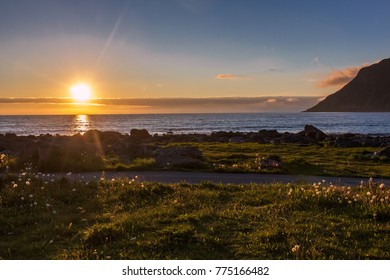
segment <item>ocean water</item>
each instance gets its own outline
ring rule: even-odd
[[[305,124],[312,124],[326,133],[357,133],[379,135],[390,135],[390,113],[303,113],[247,113],[211,114],[167,114],[111,115],[39,116],[0,116],[0,134],[13,133],[20,135],[36,135],[47,134],[72,135],[78,133],[83,133],[91,129],[95,129],[103,131],[116,131],[122,133],[129,133],[132,128],[146,129],[152,134],[162,134],[170,132],[175,134],[204,133],[209,134],[216,131],[227,131],[254,132],[264,129],[275,129],[281,132],[298,132],[303,130]]]

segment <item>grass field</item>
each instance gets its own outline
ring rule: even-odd
[[[197,185],[181,184],[162,184],[138,182],[136,178],[124,178],[120,180],[107,180],[103,178],[95,182],[71,182],[66,179],[55,180],[44,174],[35,174],[28,169],[15,176],[0,176],[0,259],[7,259],[390,259],[390,191],[388,187],[367,179],[359,186],[354,187],[334,186],[325,181],[310,185],[273,184],[269,185],[217,185],[207,182]]]
[[[188,146],[198,148],[203,154],[202,163],[193,166],[157,167],[154,157],[128,159],[128,155],[99,154],[92,149],[86,151],[82,149],[77,150],[69,149],[60,152],[52,151],[45,159],[9,157],[0,153],[0,172],[5,170],[7,165],[10,170],[17,171],[29,165],[42,172],[78,172],[93,171],[158,170],[164,169],[183,170],[197,170],[217,172],[224,172],[288,174],[359,177],[390,178],[390,159],[385,156],[375,156],[381,148],[375,147],[342,148],[332,147],[322,143],[307,145],[285,144],[281,145],[252,143],[229,143],[196,142],[192,143],[155,143],[160,149],[169,146]],[[278,166],[263,166],[263,160],[276,160]]]
[[[211,170],[221,172],[245,172],[268,173],[300,174],[309,175],[365,177],[390,177],[390,160],[386,157],[377,157],[373,155],[381,148],[374,147],[344,148],[330,147],[322,144],[304,145],[285,144],[280,145],[253,143],[186,143],[184,144],[171,144],[182,146],[182,145],[198,147],[203,153],[205,161],[209,164]],[[261,160],[269,158],[276,159],[282,163],[276,168],[261,168]]]

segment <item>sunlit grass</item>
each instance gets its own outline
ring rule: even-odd
[[[0,258],[5,259],[390,259],[390,189],[376,180],[366,180],[359,186],[339,186],[323,180],[312,185],[278,184],[223,185],[206,182],[198,185],[184,184],[163,184],[142,182],[137,178],[128,178],[108,180],[103,177],[95,182],[74,182],[64,178],[57,178],[51,174],[35,173],[30,169],[22,171],[15,176],[2,176],[0,184]]]
[[[373,154],[380,148],[374,147],[340,148],[327,146],[322,144],[305,145],[285,144],[281,145],[252,143],[184,143],[187,145],[198,147],[203,153],[205,161],[209,164],[211,170],[223,172],[239,172],[276,173],[331,176],[374,177],[390,177],[390,162],[388,158],[384,157],[370,157],[366,154]],[[261,161],[268,158],[277,158],[281,163],[278,167],[265,168],[260,165]],[[183,145],[181,143],[172,145]]]

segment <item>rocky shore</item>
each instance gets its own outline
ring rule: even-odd
[[[103,157],[114,157],[121,163],[131,163],[134,159],[145,158],[153,158],[157,167],[178,166],[191,168],[202,167],[202,153],[198,148],[183,144],[194,142],[239,143],[253,142],[258,143],[280,145],[284,144],[307,145],[317,145],[344,148],[357,147],[378,147],[378,151],[374,156],[385,156],[390,159],[390,136],[374,136],[358,134],[352,134],[328,135],[311,125],[306,125],[302,131],[297,133],[291,133],[287,132],[281,133],[276,130],[263,130],[248,133],[238,132],[226,132],[222,131],[209,134],[179,134],[150,135],[146,129],[132,129],[129,134],[123,134],[116,132],[106,132],[91,130],[82,135],[78,134],[71,136],[50,135],[30,136],[18,136],[14,134],[0,134],[0,154],[3,162],[6,158],[16,158],[19,167],[23,164],[32,164],[42,170],[50,171],[73,170],[85,171],[96,170],[102,170],[104,166]],[[172,143],[181,143],[181,146],[166,146]]]

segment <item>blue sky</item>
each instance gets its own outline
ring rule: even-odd
[[[2,0],[0,6],[0,98],[18,98],[67,97],[69,86],[79,81],[88,82],[93,89],[95,98],[149,98],[162,99],[166,98],[283,97],[311,96],[320,98],[339,89],[344,84],[335,81],[349,81],[361,67],[389,57],[390,38],[388,34],[390,19],[387,14],[390,7],[389,1],[316,1],[248,0],[242,1],[218,0]]]

